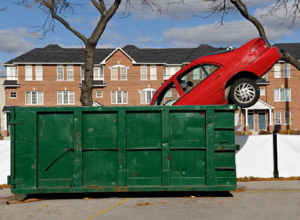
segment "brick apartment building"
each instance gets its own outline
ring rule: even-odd
[[[201,56],[221,50],[223,48],[215,48],[208,45],[201,45],[196,48],[143,49],[138,48],[132,45],[128,45],[122,48],[110,49],[96,49],[95,56],[93,91],[94,105],[114,106],[131,105],[148,105],[155,91],[160,87],[162,83],[183,66]],[[3,84],[5,89],[4,124],[4,136],[9,135],[9,111],[11,106],[80,106],[80,89],[83,78],[84,53],[83,49],[73,48],[62,48],[57,45],[49,45],[43,48],[37,48],[30,51],[5,63],[7,77]],[[300,83],[300,74],[293,66],[280,62],[263,78],[258,81],[261,91],[261,98],[255,105],[247,109],[243,109],[236,114],[236,125],[239,130],[246,131],[272,130],[276,123],[291,125],[292,129],[300,130],[300,99],[300,92],[296,85]],[[299,59],[300,55],[300,44],[281,44],[277,46],[289,51]]]

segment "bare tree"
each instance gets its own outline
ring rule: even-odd
[[[265,31],[264,27],[258,18],[251,15],[249,11],[246,3],[242,0],[205,0],[209,3],[208,10],[211,13],[218,13],[216,12],[222,13],[221,24],[223,21],[223,17],[227,14],[229,10],[237,9],[242,16],[253,24],[256,28],[259,33],[260,37],[262,37],[267,44],[270,45],[268,38]],[[285,22],[291,22],[293,25],[300,13],[300,0],[276,0],[273,5],[269,8],[268,13],[270,15],[274,15],[278,11],[284,9],[285,13],[282,19]],[[294,57],[286,51],[281,51],[282,55],[281,60],[285,61],[295,66],[300,71],[300,62]]]
[[[71,24],[64,18],[64,14],[72,10],[75,5],[71,0],[21,0],[17,2],[28,7],[33,7],[37,4],[41,10],[47,11],[48,15],[43,25],[45,33],[46,32],[54,29],[55,25],[55,20],[59,22],[63,25],[69,30],[83,42],[85,46],[84,55],[85,53],[85,69],[84,80],[82,84],[81,91],[80,101],[83,106],[92,106],[93,102],[92,97],[93,81],[93,77],[94,57],[95,49],[100,38],[104,31],[107,24],[112,17],[116,12],[119,7],[121,0],[114,0],[108,9],[107,6],[103,0],[89,0],[98,11],[99,13],[99,19],[91,34],[87,37],[83,35],[80,31],[71,26]]]

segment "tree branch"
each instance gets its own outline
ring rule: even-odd
[[[106,8],[104,3],[103,0],[99,0],[100,4],[95,0],[91,0],[92,3],[97,9],[101,14],[103,17],[106,13]]]
[[[45,0],[43,0],[44,5],[48,8],[50,12],[52,17],[57,20],[61,23],[68,29],[72,32],[78,37],[85,43],[87,42],[87,38],[82,34],[71,26],[68,22],[61,17],[62,16],[57,15],[56,10],[55,3],[49,3]]]
[[[281,60],[282,60],[291,64],[297,68],[299,71],[300,69],[300,63],[297,59],[287,52],[283,51],[282,50],[282,55]]]
[[[263,26],[258,19],[250,15],[248,11],[247,6],[242,0],[230,0],[231,3],[239,10],[240,14],[254,25],[257,29],[259,33],[260,37],[262,37],[266,43],[267,44],[270,46],[272,45],[269,42],[267,37]]]
[[[105,28],[107,23],[115,13],[117,10],[121,2],[121,0],[115,0],[114,2],[109,9],[105,14],[106,15],[102,15],[95,28],[89,39],[89,41],[90,43],[97,44],[97,43],[103,32]],[[99,0],[101,1],[103,0]]]

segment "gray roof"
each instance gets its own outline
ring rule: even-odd
[[[6,64],[11,64],[15,62],[24,63],[84,63],[84,49],[82,48],[62,48],[58,45],[54,44],[51,44],[43,48],[37,48],[32,50],[13,59],[5,63]],[[102,61],[106,57],[115,49],[96,49],[95,54],[95,63],[96,63],[100,60]]]
[[[300,43],[282,43],[278,44],[273,45],[279,48],[279,49],[284,51],[287,52],[288,52],[297,59],[299,60],[300,58]]]
[[[204,45],[199,46],[195,48],[139,48],[133,45],[128,45],[122,48],[132,59],[138,63],[157,63],[178,64],[187,63],[192,61],[200,57],[223,50],[225,48],[216,48],[209,45]],[[84,63],[84,48],[63,48],[56,44],[51,44],[43,48],[36,48],[9,61],[4,64],[12,64],[16,62],[23,63]],[[300,59],[300,43],[285,43],[281,44],[275,44],[278,48],[288,52],[292,55],[298,59]],[[116,49],[113,48],[96,48],[95,53],[95,63],[100,63],[104,60]]]
[[[177,64],[181,64],[186,62],[190,62],[201,56],[203,56],[224,49],[220,48],[215,48],[208,45],[201,45],[196,48],[154,48],[156,49],[148,48],[143,48],[141,49],[133,45],[128,45],[122,48],[132,59],[138,63],[160,63]],[[36,48],[9,61],[4,64],[23,63],[84,63],[84,48],[63,48],[55,44],[51,44],[43,48]],[[108,49],[100,48],[96,48],[95,53],[95,63],[100,63],[112,53],[115,49],[112,48]]]

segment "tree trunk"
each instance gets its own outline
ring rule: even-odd
[[[89,43],[88,42],[85,46],[85,65],[84,69],[85,69],[84,75],[84,79],[82,82],[81,92],[80,101],[83,107],[84,106],[92,106],[93,104],[92,96],[93,84],[93,77],[94,59],[95,47],[93,44]]]

